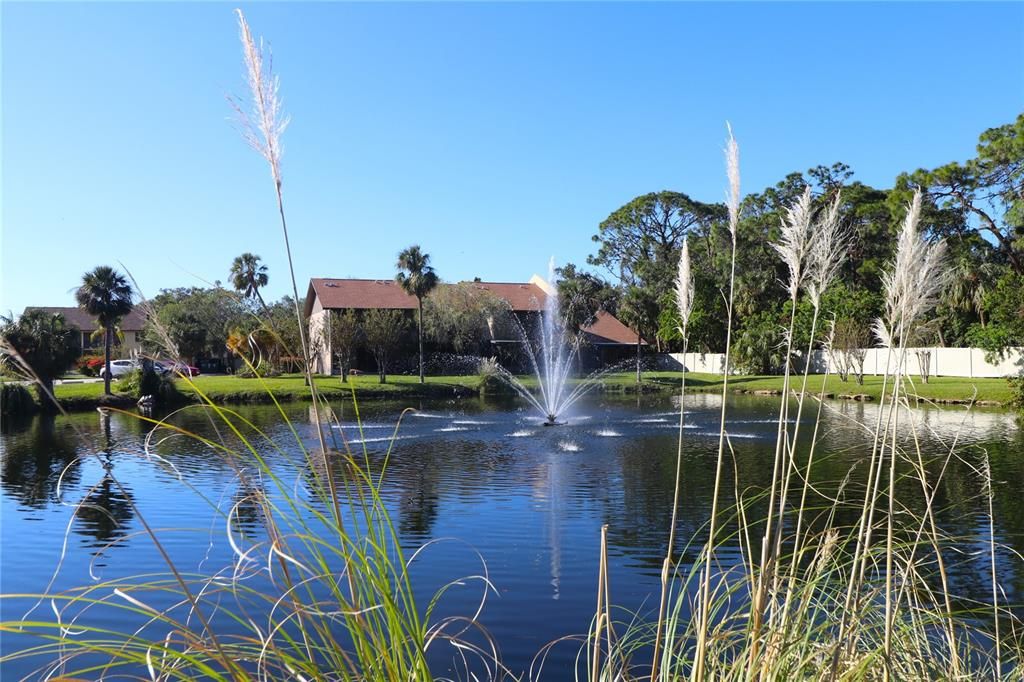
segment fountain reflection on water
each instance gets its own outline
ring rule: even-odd
[[[568,330],[561,310],[557,286],[557,277],[554,257],[549,262],[547,285],[543,305],[540,309],[540,319],[532,339],[520,320],[513,314],[508,315],[521,339],[521,344],[537,382],[536,389],[531,389],[505,367],[496,364],[497,375],[518,394],[536,408],[544,419],[544,426],[564,425],[569,408],[596,386],[602,376],[617,369],[618,365],[602,368],[574,382],[570,381],[571,371],[579,356],[583,334]]]

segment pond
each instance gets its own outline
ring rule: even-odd
[[[408,553],[431,543],[412,565],[413,582],[421,603],[448,581],[485,572],[493,586],[480,619],[499,646],[503,662],[513,671],[526,672],[542,647],[565,636],[587,632],[595,608],[600,528],[607,523],[612,602],[645,615],[656,609],[659,577],[670,521],[678,430],[678,397],[593,397],[578,405],[566,426],[546,428],[518,402],[473,400],[416,402],[392,441],[393,430],[404,405],[387,402],[361,403],[361,429],[350,404],[333,406],[341,426],[330,429],[327,439],[337,445],[343,437],[378,470],[388,447],[393,443],[382,494]],[[145,534],[137,510],[158,534],[180,571],[214,571],[231,562],[224,521],[213,509],[235,510],[233,523],[259,527],[259,514],[245,505],[246,490],[233,467],[196,439],[160,431],[148,446],[162,461],[145,454],[151,424],[119,413],[104,419],[94,412],[5,425],[1,440],[0,511],[2,518],[2,592],[11,595],[64,589],[102,579],[166,571],[166,566]],[[1024,435],[1014,415],[999,411],[930,408],[913,411],[924,450],[940,451],[957,436],[957,456],[948,464],[937,493],[940,525],[953,536],[987,537],[988,520],[976,464],[988,453],[995,489],[995,536],[1004,546],[999,559],[1000,582],[1009,603],[1019,603],[1024,585],[1024,565],[1011,552],[1024,552]],[[688,398],[678,538],[684,570],[706,538],[718,441],[719,395],[699,394]],[[728,428],[734,456],[728,464],[727,505],[735,490],[755,490],[769,485],[776,432],[777,398],[730,397]],[[871,442],[862,425],[873,424],[878,408],[868,403],[829,402],[818,425],[821,457],[812,475],[825,491],[862,475]],[[276,407],[248,405],[236,411],[268,436],[259,446],[272,470],[297,450],[295,435]],[[950,568],[956,594],[968,599],[988,599],[987,556],[968,547]],[[484,590],[479,581],[467,580],[446,595],[441,613],[472,616]],[[580,644],[567,641],[550,649],[544,679],[566,679],[575,661]],[[191,409],[168,417],[177,427],[216,440],[224,435],[203,410]],[[308,445],[316,441],[310,406],[296,402],[282,407],[300,437]],[[36,618],[52,618],[49,605],[9,598],[0,601],[2,620],[19,619],[34,606]],[[19,660],[6,663],[3,678],[35,677],[42,661]],[[24,637],[4,636],[1,647],[6,655],[30,643]],[[95,622],[117,628],[116,614],[96,612]],[[727,544],[718,555],[723,562],[736,561],[738,549]],[[921,490],[908,486],[903,499],[912,506]],[[453,653],[449,650],[434,661],[442,673]],[[812,431],[814,418],[805,416],[801,428]],[[111,482],[109,471],[125,484],[124,492]],[[74,505],[84,497],[89,503],[75,514]]]

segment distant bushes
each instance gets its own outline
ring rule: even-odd
[[[266,378],[279,376],[282,372],[279,368],[267,361],[261,361],[257,366],[253,367],[247,364],[236,373],[236,376],[240,378],[252,378],[261,377]]]

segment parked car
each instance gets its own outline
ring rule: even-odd
[[[191,377],[199,376],[201,372],[199,368],[184,363],[173,361],[162,361],[158,363],[167,373]]]
[[[125,360],[112,360],[110,363],[110,369],[111,377],[115,379],[120,377],[134,370],[142,368],[138,360],[130,359]],[[106,375],[106,366],[102,366],[98,374],[103,379]]]

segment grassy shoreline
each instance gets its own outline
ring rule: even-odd
[[[336,377],[320,376],[315,379],[320,393],[330,400],[348,398],[354,390],[359,399],[415,399],[471,397],[479,395],[479,377],[472,375],[427,377],[425,384],[419,384],[417,376],[389,375],[388,383],[380,384],[374,375],[362,375],[343,383]],[[266,403],[273,397],[282,402],[309,400],[309,391],[301,375],[286,375],[262,380],[223,376],[201,376],[194,379],[194,387],[179,378],[177,386],[187,401],[201,401],[200,392],[215,404]],[[922,400],[948,404],[974,403],[995,406],[1008,404],[1012,394],[1005,379],[989,378],[933,377],[927,385],[916,381],[913,390]],[[627,372],[608,375],[600,379],[597,390],[609,393],[673,392],[679,389],[681,373],[673,371],[653,371],[643,373],[643,383],[638,388],[634,374]],[[812,375],[808,380],[808,391],[818,394],[824,386],[826,398],[878,401],[881,393],[882,377],[868,376],[860,386],[853,380],[844,383],[834,376]],[[55,393],[62,406],[69,411],[90,410],[102,404],[102,383],[57,385]],[[737,376],[729,378],[729,392],[766,395],[781,395],[783,380],[781,376]],[[720,375],[688,373],[686,390],[698,392],[720,391],[723,383]],[[120,404],[131,404],[135,401],[122,393]],[[530,377],[522,377],[523,383],[529,387],[537,381]],[[794,379],[794,388],[799,388],[801,378]]]

